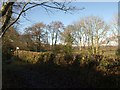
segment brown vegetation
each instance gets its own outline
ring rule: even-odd
[[[89,88],[93,87],[100,88],[110,87],[119,88],[120,84],[120,58],[112,58],[101,55],[90,55],[78,54],[74,54],[66,56],[62,54],[58,54],[56,55],[52,53],[48,52],[44,53],[31,52],[25,51],[19,51],[18,56],[13,58],[16,60],[10,63],[12,64],[9,64],[3,63],[3,88],[12,88],[10,87],[16,88],[20,87],[21,88],[53,88],[57,87],[61,88],[72,87],[77,88],[75,87],[84,88],[89,87]],[[33,64],[33,63],[36,59],[37,60],[36,63]]]

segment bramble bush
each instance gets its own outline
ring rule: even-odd
[[[17,51],[14,52],[14,55],[17,56],[21,60],[25,62],[31,63],[34,64],[38,62],[38,60],[41,60],[41,61],[45,59],[43,58],[45,53],[46,54],[47,52],[44,52],[44,53],[43,52],[31,52],[31,51],[23,51],[23,50],[19,50],[17,54]],[[18,54],[18,55],[17,55]]]
[[[116,54],[118,56],[120,56],[120,49],[117,49]]]
[[[105,71],[103,72],[107,71],[107,70],[115,67],[115,68],[120,66],[120,58],[118,57],[114,57],[114,58],[107,56],[102,55],[88,54],[72,54],[74,53],[68,54],[62,54],[64,53],[55,54],[51,52],[37,52],[23,51],[19,51],[18,53],[18,57],[21,58],[19,59],[25,62],[34,64],[36,63],[41,64],[45,63],[43,64],[47,63],[51,64],[64,65],[69,65],[81,67],[87,67],[88,69],[93,68],[95,69]],[[15,50],[14,55],[17,56],[17,52]]]

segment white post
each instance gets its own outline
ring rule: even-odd
[[[16,47],[17,55],[18,58],[18,53],[19,47]]]

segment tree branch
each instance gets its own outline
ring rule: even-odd
[[[3,6],[2,7],[1,11],[0,12],[0,17],[3,17],[7,12],[10,7],[10,6],[14,4],[14,2],[7,2],[9,3],[5,2],[7,3]]]
[[[4,36],[5,32],[15,23],[16,23],[16,22],[20,17],[23,12],[26,12],[24,10],[26,6],[28,3],[26,3],[23,7],[20,13],[16,19],[10,24],[5,28],[5,31],[4,29],[0,37],[0,38]]]
[[[32,6],[27,8],[27,9],[24,10],[25,13],[26,11],[37,6],[43,5],[44,4],[48,2],[44,2],[40,4],[32,3],[28,3],[31,4],[36,4]]]

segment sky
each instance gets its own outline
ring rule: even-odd
[[[42,22],[46,24],[48,24],[53,21],[60,21],[66,26],[73,23],[74,22],[79,20],[84,17],[89,16],[98,16],[102,18],[105,22],[109,23],[112,19],[114,15],[118,13],[118,3],[116,2],[72,2],[71,5],[76,6],[78,8],[83,8],[83,7],[86,9],[72,12],[72,14],[68,13],[65,14],[63,11],[58,11],[52,10],[52,14],[51,12],[47,13],[44,9],[40,7],[36,7],[30,10],[26,13],[26,16],[29,21],[28,21],[22,17],[20,18],[21,22],[20,27],[19,25],[20,32],[23,32],[24,28],[25,28],[34,24],[38,22]]]

